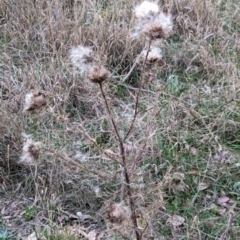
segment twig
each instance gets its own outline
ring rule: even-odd
[[[103,175],[100,173],[98,172],[100,171],[95,171],[86,167],[81,164],[78,163],[72,159],[68,157],[64,157],[60,154],[56,152],[54,152],[47,150],[57,156],[66,162],[70,162],[76,166],[77,166],[82,169],[84,170],[92,173],[95,174],[100,177],[108,180],[109,181],[113,181],[107,176]]]
[[[123,164],[116,159],[111,156],[99,146],[93,138],[89,136],[87,132],[85,130],[83,126],[79,125],[78,125],[81,129],[84,135],[93,143],[95,147],[108,157],[119,164],[121,165]]]
[[[121,138],[119,133],[115,122],[111,114],[111,112],[107,101],[106,96],[103,90],[102,83],[99,83],[100,88],[102,96],[103,96],[105,103],[108,115],[109,115],[112,125],[116,135],[119,142],[122,142]]]
[[[140,84],[136,97],[135,105],[135,109],[134,116],[128,131],[124,138],[123,142],[125,142],[125,141],[129,135],[132,129],[138,113],[138,105],[140,93],[143,85],[143,77],[141,74],[140,80]],[[149,44],[146,56],[144,60],[143,66],[142,68],[142,72],[144,72],[146,65],[147,58],[150,51],[151,44],[151,40],[150,39]]]
[[[123,86],[127,88],[132,90],[137,91],[139,90],[139,88],[135,88],[131,86],[118,81],[114,79],[112,79],[110,80],[118,85]],[[145,89],[141,89],[142,92],[145,92],[155,94],[155,92]]]
[[[136,66],[138,59],[138,57],[137,57],[133,65],[127,74],[121,81],[121,83],[125,82],[131,74],[134,69]]]

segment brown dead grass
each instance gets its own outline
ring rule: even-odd
[[[61,227],[56,218],[64,212],[70,215],[80,211],[93,216],[95,220],[84,223],[90,229],[105,229],[104,219],[110,233],[114,228],[106,219],[108,206],[126,196],[120,192],[124,186],[120,167],[108,157],[117,158],[118,149],[99,89],[89,84],[74,72],[69,60],[69,49],[79,44],[91,46],[105,59],[112,74],[117,80],[127,74],[145,44],[142,38],[132,40],[130,36],[135,20],[131,10],[139,1],[102,1],[93,0],[77,1],[3,0],[0,4],[0,92],[0,169],[1,191],[6,202],[13,201],[19,206],[37,206],[39,212],[32,217],[31,222],[37,222],[42,227],[49,225],[54,229]],[[193,216],[188,216],[183,207],[179,211],[169,206],[171,201],[183,201],[171,189],[178,184],[170,179],[174,172],[190,172],[197,171],[196,178],[187,175],[187,183],[189,187],[189,200],[185,195],[181,198],[193,202],[197,191],[195,182],[217,177],[217,168],[227,177],[221,183],[211,182],[219,192],[233,185],[237,175],[224,165],[216,166],[213,160],[215,154],[220,148],[227,149],[234,158],[238,160],[239,129],[239,82],[240,10],[237,1],[224,0],[216,1],[163,0],[158,1],[166,12],[170,11],[173,15],[174,23],[174,34],[162,44],[166,64],[161,68],[155,66],[143,73],[145,81],[140,97],[140,112],[127,142],[129,168],[132,172],[132,180],[135,197],[139,210],[139,224],[143,229],[148,225],[148,229],[144,234],[145,239],[170,236],[174,239],[186,238],[191,239],[229,239],[239,232],[239,225],[231,226],[233,234],[223,232],[224,228],[219,227],[219,232],[212,232],[205,227],[204,219],[197,226],[195,215],[201,216],[201,201],[197,201]],[[137,66],[125,83],[128,87],[124,87],[111,80],[103,85],[114,117],[122,133],[128,129],[128,123],[133,116],[135,91],[129,87],[138,88],[138,79],[141,73],[141,66]],[[22,148],[21,132],[31,133],[34,139],[44,143],[38,166],[24,167],[18,163]],[[24,96],[32,90],[41,91],[47,96],[47,106],[43,109],[29,114],[23,113]],[[181,213],[188,222],[180,227],[168,226],[167,221],[170,215]],[[29,235],[32,230],[24,218],[24,214],[20,214],[18,223],[12,230],[31,229],[22,232],[23,237]],[[10,229],[16,216],[4,210],[1,214],[2,222]],[[77,87],[71,88],[74,77],[77,77]],[[216,171],[206,169],[206,161]],[[96,192],[96,186],[100,188],[99,196]],[[21,212],[27,210],[22,207],[17,208]],[[77,221],[70,218],[72,225]],[[102,149],[96,149],[96,142]],[[232,183],[227,181],[232,176]],[[14,213],[16,208],[10,207]],[[228,227],[224,221],[223,226]]]

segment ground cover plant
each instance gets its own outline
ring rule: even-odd
[[[74,0],[57,1],[1,0],[0,5],[0,155],[0,217],[0,239],[197,239],[238,239],[240,234],[239,208],[240,186],[239,76],[240,72],[240,8],[238,2],[233,0],[205,1],[175,0],[150,1]]]

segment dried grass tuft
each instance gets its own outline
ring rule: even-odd
[[[228,209],[237,211],[237,201],[239,166],[239,86],[239,5],[236,0],[214,1],[167,0],[163,1],[106,1],[89,0],[85,1],[29,1],[3,0],[0,5],[1,27],[0,47],[1,51],[0,60],[0,169],[1,217],[10,230],[19,233],[19,238],[25,239],[32,226],[47,225],[54,231],[64,225],[74,225],[79,230],[79,222],[73,215],[80,211],[85,215],[90,215],[94,218],[84,221],[84,226],[104,230],[107,239],[136,239],[136,234],[143,239],[236,239],[239,235],[237,216],[228,213]],[[222,189],[230,200],[226,209],[215,204]],[[36,206],[39,212],[28,222],[23,219],[28,206]],[[111,117],[115,122],[124,151],[118,147]],[[172,216],[178,216],[186,220],[180,224],[169,224],[168,218]],[[112,213],[112,222],[109,226],[104,214],[111,202],[108,213]],[[61,224],[56,224],[56,215],[64,213]],[[91,80],[102,85],[105,101],[97,84],[90,84]],[[71,89],[72,79],[76,77],[77,87]],[[22,141],[21,132],[32,133]],[[108,102],[110,114],[106,113],[104,101]],[[46,111],[39,111],[44,104],[50,105]],[[37,110],[34,114],[23,114],[22,104],[25,112]],[[27,165],[39,165],[33,172]],[[47,148],[42,156],[41,141]],[[137,41],[130,38],[131,28]],[[40,89],[34,98],[32,89]],[[123,152],[125,156],[125,171],[122,162]],[[136,224],[131,220],[135,213]],[[128,185],[133,195],[129,197]],[[126,183],[126,173],[130,179]],[[27,92],[26,100],[21,101]],[[39,164],[40,157],[43,161]]]

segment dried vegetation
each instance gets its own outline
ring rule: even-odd
[[[239,216],[240,182],[239,178],[240,140],[240,106],[239,102],[240,52],[240,8],[237,0],[201,1],[179,0],[162,0],[154,2],[151,16],[146,17],[146,11],[139,11],[139,1],[71,0],[60,1],[34,0],[1,0],[0,5],[0,197],[0,233],[7,239],[22,239],[37,234],[40,239],[238,239],[240,232]],[[157,6],[164,12],[156,16],[158,11]]]

